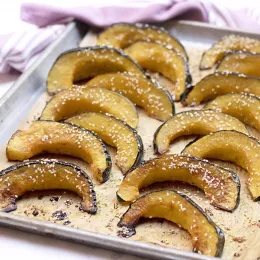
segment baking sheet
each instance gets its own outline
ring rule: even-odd
[[[165,248],[173,248],[191,251],[191,240],[189,234],[168,221],[145,221],[137,227],[137,234],[129,239],[117,239],[118,229],[117,224],[122,214],[128,208],[118,203],[115,192],[123,177],[117,167],[113,164],[111,176],[107,182],[101,185],[97,184],[93,178],[97,195],[98,211],[97,215],[92,216],[79,210],[80,197],[64,191],[38,192],[28,193],[17,203],[18,209],[11,213],[1,213],[0,222],[6,225],[10,224],[28,230],[32,222],[37,226],[35,232],[56,235],[58,229],[61,233],[60,237],[78,242],[89,243],[94,234],[83,231],[88,231],[116,237],[102,236],[94,244],[104,246],[112,237],[113,243],[106,247],[143,256],[164,259],[207,259],[207,257]],[[226,164],[238,173],[241,181],[241,200],[239,208],[233,213],[229,213],[215,209],[205,200],[202,192],[196,188],[177,183],[154,184],[151,189],[173,188],[187,194],[211,215],[212,219],[225,231],[226,242],[223,254],[223,259],[256,259],[260,254],[260,250],[257,243],[260,235],[260,221],[259,204],[252,201],[249,193],[245,185],[246,178],[246,172],[238,167]],[[199,30],[203,30],[203,25],[198,31],[196,26],[185,23],[179,23],[175,26],[167,24],[166,27],[177,34],[187,49],[190,59],[190,69],[194,83],[212,71],[198,71],[198,65],[202,52],[206,48],[216,40],[212,35],[222,36],[228,33],[224,30],[209,30],[208,34],[204,32],[199,35]],[[18,97],[23,101],[14,111],[20,112],[19,120],[1,125],[1,135],[0,168],[2,169],[12,164],[5,159],[5,146],[11,134],[18,128],[25,128],[34,120],[38,118],[49,97],[47,93],[43,93],[43,85],[32,97],[24,95]],[[144,159],[146,160],[154,157],[152,143],[154,133],[161,122],[148,117],[142,109],[138,109],[139,115],[139,123],[137,129],[143,140],[144,146]],[[183,138],[171,146],[170,152],[179,153],[192,138]],[[81,46],[91,45],[95,43],[96,30],[92,30],[81,42]],[[86,165],[81,161],[73,158],[61,156],[48,156],[52,158],[65,159],[81,165],[92,176]],[[131,245],[131,240],[140,241],[162,246],[158,247],[138,243],[139,246]],[[175,103],[177,112],[191,109],[182,107],[180,103]],[[64,214],[64,219],[57,218],[54,213],[61,210]],[[25,110],[21,105],[29,98],[31,102]],[[36,220],[45,220],[59,225],[53,225]],[[116,151],[109,148],[113,160]],[[162,84],[170,84],[166,79],[160,79]],[[256,136],[260,134],[256,132],[252,132]],[[50,227],[46,233],[46,225]],[[38,215],[33,214],[37,209]],[[77,228],[71,230],[67,227]],[[20,221],[20,216],[25,217]],[[119,247],[121,242],[123,246]]]

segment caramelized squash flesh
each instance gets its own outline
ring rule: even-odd
[[[111,46],[116,48],[123,49],[136,42],[141,41],[146,41],[159,43],[159,44],[171,47],[181,54],[182,54],[185,59],[188,59],[188,56],[183,45],[174,37],[167,32],[164,28],[153,26],[146,24],[135,24],[119,23],[111,26],[107,28],[104,32],[100,34],[97,40],[97,45],[104,45]]]
[[[86,112],[100,112],[109,114],[114,116],[124,121],[134,128],[138,125],[138,116],[136,108],[134,104],[130,100],[116,92],[110,90],[97,87],[73,87],[75,88],[68,89],[56,94],[47,104],[43,111],[40,120],[47,120],[60,121],[75,115]]]
[[[232,116],[237,118],[242,122],[260,131],[260,98],[252,95],[248,95],[237,93],[232,94],[228,94],[218,97],[210,102],[204,106],[204,109],[209,109],[224,113]]]
[[[260,41],[255,39],[250,38],[237,35],[229,35],[224,37],[220,41],[216,43],[208,50],[203,54],[202,59],[200,65],[200,69],[209,69],[213,67],[225,54],[226,52],[231,51],[236,51],[236,50],[253,52],[260,53]]]
[[[161,191],[148,194],[140,198],[134,202],[122,217],[118,225],[120,227],[124,227],[128,229],[128,235],[130,236],[135,234],[135,229],[138,223],[141,218],[162,218],[177,224],[181,227],[189,232],[191,236],[193,245],[193,251],[210,256],[221,256],[224,245],[224,234],[223,232],[198,205],[186,196],[182,194],[172,191]]]
[[[126,55],[121,51],[113,48],[106,47],[102,47],[94,46],[95,47],[90,47],[74,49],[65,52],[60,55],[55,62],[52,67],[48,75],[47,82],[47,91],[51,94],[56,93],[64,89],[71,88],[75,82],[82,80],[88,79],[97,75],[112,72],[120,72],[127,71],[136,74],[140,75],[144,75],[142,70],[131,58]]]
[[[125,52],[139,64],[142,68],[152,70],[152,71],[161,73],[162,75],[171,80],[174,84],[174,89],[168,89],[169,91],[176,101],[179,101],[181,95],[189,84],[191,83],[191,77],[188,68],[188,66],[184,59],[176,52],[161,45],[156,43],[146,42],[137,42],[125,49]]]
[[[198,187],[204,191],[206,196],[211,202],[211,204],[218,208],[231,212],[238,206],[240,186],[239,180],[234,173],[203,160],[194,157],[183,155],[177,155],[167,155],[159,158],[153,159],[140,166],[128,174],[121,183],[118,190],[117,195],[122,201],[133,201],[137,199],[139,195],[139,190],[156,182],[171,181],[181,181]]]
[[[230,52],[225,54],[222,59],[219,63],[216,69],[217,72],[233,72],[246,75],[249,76],[256,77],[260,77],[260,72],[258,68],[259,68],[260,64],[260,54],[257,54],[245,52],[233,51],[235,52]]]
[[[221,130],[235,130],[243,133],[248,134],[248,132],[244,124],[234,117],[218,112],[209,110],[201,111],[192,110],[179,113],[174,116],[159,127],[156,131],[154,135],[154,146],[155,152],[161,154],[165,152],[169,149],[170,143],[179,137],[186,135],[205,135]]]
[[[207,136],[203,137],[185,148],[183,151],[183,153],[192,155],[198,157],[203,158],[207,158],[218,159],[231,162],[243,168],[248,171],[248,187],[253,199],[257,201],[260,197],[260,143],[254,138],[239,132],[233,131],[219,131]]]
[[[107,74],[99,75],[95,77],[86,83],[87,86],[99,86],[103,88],[112,90],[121,94],[127,97],[134,103],[140,107],[144,108],[148,115],[152,117],[161,121],[164,121],[168,119],[175,113],[175,109],[173,101],[170,94],[165,90],[159,87],[153,82],[147,78],[142,77],[128,73],[109,73]]]
[[[74,125],[67,123],[61,123],[50,121],[34,121],[28,129],[22,130],[18,130],[11,138],[8,143],[6,150],[6,155],[9,160],[15,160],[22,161],[44,152],[58,154],[64,154],[80,158],[90,164],[91,167],[96,177],[101,183],[108,179],[111,168],[111,158],[103,142],[92,132]]]
[[[115,118],[114,117],[99,113],[86,113],[71,118],[65,121],[73,124],[78,125],[92,131],[98,135],[104,142],[113,147],[117,148],[116,159],[116,163],[123,173],[125,173],[139,165],[142,159],[143,151],[143,146],[141,138],[135,130],[128,125],[122,121]]]
[[[219,96],[232,93],[237,93],[252,94],[260,97],[260,79],[252,77],[242,76],[235,73],[214,73],[216,74],[211,74],[205,77],[192,88],[187,91],[182,97],[182,104],[190,106],[195,106],[200,104],[211,100]]]
[[[86,173],[82,169],[77,166],[67,162],[60,161],[53,159],[44,159],[42,160],[28,161],[17,164],[5,169],[0,172],[0,206],[4,212],[9,212],[15,210],[17,207],[15,203],[16,199],[25,193],[29,191],[41,190],[58,189],[68,190],[77,193],[82,199],[82,210],[92,214],[95,214],[97,210],[96,197],[92,182]]]

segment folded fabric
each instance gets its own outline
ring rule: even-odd
[[[58,23],[69,17],[73,17],[86,23],[92,25],[99,27],[104,27],[119,22],[127,22],[131,23],[136,22],[156,22],[165,21],[177,17],[180,19],[184,16],[191,20],[204,21],[208,21],[208,14],[203,4],[197,0],[180,0],[160,1],[147,1],[147,5],[138,6],[138,1],[133,2],[132,5],[127,4],[118,6],[112,5],[98,7],[91,5],[68,7],[64,8],[57,5],[48,6],[36,4],[22,4],[21,17],[24,21],[35,24],[41,27],[52,24]]]
[[[6,73],[12,71],[12,69],[22,72],[28,68],[32,64],[45,48],[49,46],[65,28],[65,25],[54,25],[43,28],[37,28],[31,29],[27,31],[18,32],[12,35],[3,46],[0,53],[0,73]]]
[[[219,25],[231,26],[237,28],[248,30],[260,30],[259,17],[252,14],[253,11],[248,9],[237,12],[218,7],[211,3],[197,0],[189,0],[143,1],[135,1],[127,2],[123,5],[118,5],[88,6],[88,5],[64,7],[59,7],[58,4],[50,6],[39,4],[23,4],[21,10],[21,18],[25,21],[36,25],[42,28],[38,28],[18,33],[9,38],[0,51],[0,72],[8,72],[13,68],[21,72],[25,71],[30,65],[46,47],[50,45],[65,28],[65,24],[74,19],[80,20],[88,24],[99,27],[104,27],[119,22],[160,22],[172,19],[183,19],[207,22]]]

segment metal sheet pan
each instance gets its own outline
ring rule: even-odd
[[[49,70],[56,57],[63,51],[78,46],[79,42],[89,29],[80,23],[73,21],[67,28],[57,41],[49,47],[41,57],[28,71],[24,73],[12,87],[0,100],[0,145],[3,146],[24,119],[36,101],[45,89],[45,81]],[[87,231],[59,225],[44,221],[31,219],[6,213],[0,213],[0,225],[33,233],[57,238],[75,242],[136,255],[153,259],[215,259],[209,257],[175,249],[171,249],[151,244],[123,239],[113,236],[99,234]],[[207,47],[224,35],[232,33],[238,33],[241,35],[245,35],[260,39],[260,36],[256,34],[250,34],[243,32],[206,25],[200,23],[186,22],[170,22],[163,25],[183,42],[189,42],[189,44],[200,45]]]

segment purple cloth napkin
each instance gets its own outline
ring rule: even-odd
[[[61,23],[72,17],[94,26],[103,27],[119,22],[127,22],[131,23],[138,22],[157,22],[164,21],[178,17],[178,19],[185,19],[208,22],[208,14],[203,4],[197,0],[172,0],[162,3],[154,1],[149,3],[146,7],[112,6],[97,7],[89,6],[82,6],[70,8],[65,8],[54,6],[44,6],[36,4],[22,4],[21,17],[24,21],[35,24],[40,27],[52,24]]]
[[[199,0],[183,0],[147,1],[141,0],[130,3],[127,0],[124,6],[120,5],[114,6],[109,5],[97,7],[86,5],[63,8],[58,6],[58,4],[51,6],[27,3],[23,4],[21,10],[21,18],[25,21],[36,25],[40,28],[24,32],[19,32],[8,39],[4,45],[0,46],[0,73],[8,72],[14,69],[21,72],[25,71],[44,49],[49,46],[66,27],[63,25],[74,19],[80,20],[88,24],[99,27],[104,27],[119,22],[160,22],[172,19],[182,19],[199,21],[246,30],[251,31],[260,31],[260,12],[254,9],[242,9],[238,11],[234,11],[219,7],[207,1]]]

